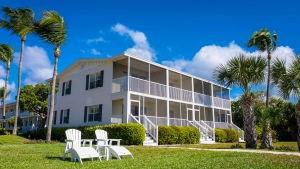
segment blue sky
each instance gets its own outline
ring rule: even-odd
[[[35,19],[40,18],[43,10],[55,10],[63,16],[68,27],[66,44],[61,49],[61,56],[59,60],[58,73],[64,69],[78,58],[106,58],[126,51],[162,64],[199,76],[212,81],[212,71],[219,63],[224,63],[230,58],[240,53],[267,55],[258,52],[253,48],[247,48],[245,44],[254,32],[264,27],[272,31],[276,31],[279,37],[278,42],[278,48],[273,55],[284,58],[289,62],[293,52],[300,53],[300,12],[299,8],[300,2],[293,0],[286,2],[279,0],[247,1],[229,0],[203,1],[189,0],[185,1],[175,0],[154,0],[148,1],[126,0],[104,0],[98,1],[94,0],[50,1],[41,0],[37,1],[31,0],[5,0],[0,2],[0,6],[6,5],[13,8],[20,7],[31,7],[35,12]],[[25,45],[25,53],[23,65],[22,85],[27,84],[33,84],[44,81],[52,76],[53,59],[53,49],[33,35],[28,35]],[[20,38],[0,28],[0,43],[10,44],[16,51],[10,74],[9,87],[13,94],[8,99],[8,103],[13,101],[16,94],[18,65],[18,60],[20,49]],[[0,85],[4,86],[5,66],[0,64]],[[241,94],[241,89],[233,88],[230,98],[235,99]]]

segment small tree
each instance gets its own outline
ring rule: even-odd
[[[15,116],[13,116],[8,119],[8,123],[10,126],[14,126]],[[19,117],[18,116],[17,122],[17,126],[20,126],[22,122],[22,119]]]

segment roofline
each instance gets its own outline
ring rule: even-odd
[[[127,52],[123,52],[121,53],[116,55],[108,58],[79,58],[73,63],[67,67],[61,72],[58,74],[57,75],[58,79],[61,74],[62,74],[75,65],[81,61],[83,62],[90,61],[109,61],[113,62],[124,58],[124,56],[127,57],[134,58],[134,59],[149,63],[151,64],[165,69],[168,70],[188,76],[192,77],[192,78],[200,80],[206,82],[211,83],[218,86],[231,90],[231,88],[225,86],[208,80],[202,78],[185,72],[177,70],[161,64],[145,59],[129,53]],[[50,78],[45,81],[50,82],[51,82],[52,78]]]

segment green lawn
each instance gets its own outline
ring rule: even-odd
[[[88,168],[136,168],[140,169],[145,168],[300,168],[300,156],[264,154],[252,153],[224,152],[217,152],[198,150],[191,150],[185,149],[186,146],[181,149],[176,149],[160,147],[154,147],[132,146],[126,147],[131,151],[135,158],[135,159],[126,158],[120,161],[113,159],[108,161],[102,160],[103,162],[84,160],[82,165],[78,162],[74,163],[69,161],[70,157],[65,161],[61,160],[64,148],[64,144],[60,143],[55,144],[4,144],[0,145],[0,168],[28,168],[32,169],[36,168],[40,169],[41,168]],[[1,141],[3,136],[0,136]]]
[[[4,144],[22,144],[26,141],[27,141],[29,140],[23,137],[10,135],[0,135],[0,146],[2,146]]]

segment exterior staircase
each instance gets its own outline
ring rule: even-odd
[[[145,141],[143,143],[144,146],[157,146],[157,144],[151,136],[147,133],[145,134],[146,138]]]

